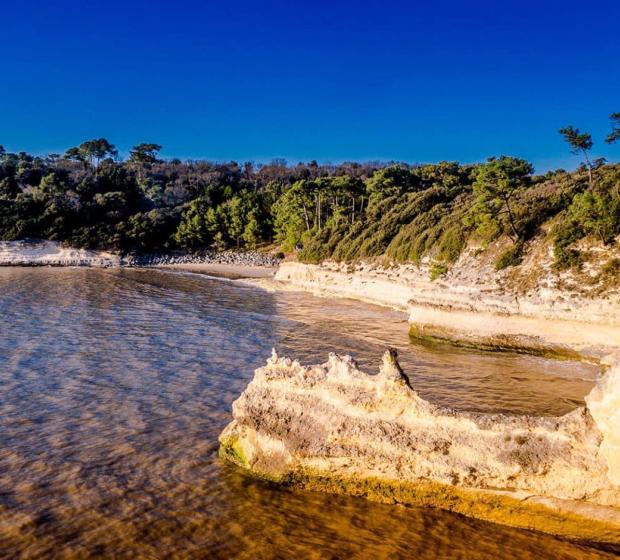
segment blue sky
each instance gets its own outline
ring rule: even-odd
[[[477,161],[492,155],[509,154],[532,160],[539,171],[557,167],[574,167],[577,159],[570,155],[556,130],[569,122],[595,135],[595,154],[620,160],[620,146],[608,148],[602,141],[609,128],[608,114],[620,111],[620,2],[560,0],[407,2],[393,1],[190,1],[28,1],[3,3],[0,13],[0,143],[9,149],[38,153],[59,152],[90,137],[106,137],[124,152],[139,141],[162,143],[167,157],[265,161],[278,156],[293,162],[312,159],[330,161],[379,159],[424,162],[444,160]]]

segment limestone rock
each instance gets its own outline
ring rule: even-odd
[[[561,417],[539,417],[459,412],[431,404],[416,393],[397,361],[395,352],[387,351],[378,375],[370,375],[360,371],[352,357],[330,354],[327,363],[309,367],[274,353],[265,366],[256,370],[253,380],[233,405],[233,420],[220,436],[222,456],[264,478],[310,488],[361,495],[382,501],[430,505],[517,526],[531,527],[572,537],[620,542],[620,474],[618,404],[620,397],[620,369],[612,369],[587,398],[587,405]]]
[[[496,273],[493,267],[484,266],[466,251],[454,265],[445,281],[430,281],[428,267],[402,264],[386,268],[361,263],[356,266],[330,262],[314,265],[295,262],[283,262],[276,273],[273,287],[286,290],[304,290],[320,296],[352,298],[401,310],[408,313],[412,337],[446,340],[465,345],[501,350],[508,349],[538,354],[575,358],[583,357],[598,361],[612,353],[620,351],[620,288],[608,288],[603,293],[585,295],[559,287],[550,288],[542,286],[522,293],[500,281],[506,272]],[[536,263],[528,263],[523,272],[551,282],[545,275],[553,273],[549,262],[544,274]],[[265,288],[268,282],[260,282]]]

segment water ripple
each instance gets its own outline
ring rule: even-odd
[[[269,294],[251,287],[198,276],[142,270],[1,269],[0,280],[0,557],[13,558],[423,558],[604,558],[605,553],[545,536],[491,525],[438,511],[373,504],[364,500],[287,490],[251,478],[217,459],[217,436],[230,419],[230,406],[274,347],[307,363],[324,361],[328,351],[351,352],[367,371],[375,371],[385,345],[398,347],[404,367],[423,397],[458,408],[521,413],[561,414],[579,405],[599,372],[593,367],[508,354],[484,354],[441,346],[413,346],[407,339],[406,319],[402,314],[349,301],[320,300],[304,294]]]

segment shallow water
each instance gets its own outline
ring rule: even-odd
[[[283,489],[251,478],[217,458],[217,436],[231,418],[230,406],[274,347],[307,363],[324,362],[328,351],[352,353],[366,371],[375,371],[386,344],[398,348],[403,367],[424,399],[463,409],[520,413],[561,414],[580,404],[599,372],[593,366],[514,355],[458,350],[448,346],[417,346],[408,342],[406,318],[402,314],[354,302],[319,299],[305,294],[270,294],[251,287],[201,276],[146,270],[24,269],[0,269],[0,557],[49,558],[397,558],[583,558],[607,556],[603,552],[546,536],[497,526],[440,511],[375,504],[364,500]]]

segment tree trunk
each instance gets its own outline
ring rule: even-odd
[[[309,220],[307,209],[305,203],[302,204],[303,209],[306,227],[307,231],[310,231]]]
[[[588,172],[589,184],[591,188],[593,184],[592,163],[591,162],[588,155],[586,150],[583,150],[584,156],[585,156],[586,164]]]
[[[510,206],[508,198],[504,198],[504,202],[506,206],[507,211],[509,218],[509,224],[515,238],[515,242],[519,240],[520,237],[519,233],[516,228],[515,223],[514,217]]]

